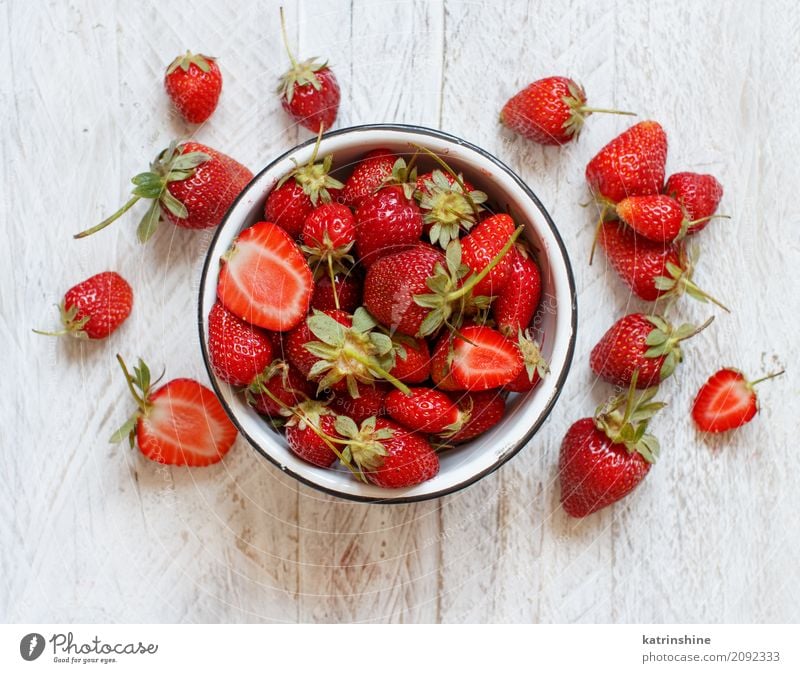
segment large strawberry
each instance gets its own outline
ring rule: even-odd
[[[137,443],[141,452],[150,459],[163,464],[194,466],[203,466],[219,462],[231,448],[237,436],[237,431],[212,391],[193,380],[182,378],[172,380],[153,391],[150,370],[140,358],[132,376],[119,354],[117,358],[124,373],[127,385],[137,404],[137,410],[120,429],[115,432],[110,441],[116,444],[128,437],[131,447]]]
[[[717,433],[738,428],[753,419],[758,412],[758,402],[754,386],[763,381],[771,379],[783,374],[783,370],[749,382],[740,371],[732,368],[723,368],[712,375],[703,385],[697,395],[691,411],[692,417],[698,428],[704,432]]]
[[[643,121],[633,126],[615,138],[602,148],[588,164],[585,171],[586,179],[593,194],[604,203],[615,204],[629,196],[633,196],[660,193],[664,184],[666,157],[667,153],[667,138],[661,126],[656,121]]]
[[[260,222],[242,231],[223,257],[217,288],[218,297],[224,306],[235,315],[254,325],[275,331],[288,331],[297,325],[307,314],[313,288],[313,279],[311,271],[299,248],[283,229],[269,222]]]
[[[59,336],[68,335],[79,338],[100,339],[108,337],[125,321],[131,312],[133,301],[133,293],[129,284],[117,272],[101,272],[79,283],[68,290],[59,306],[62,329],[55,331],[32,330],[38,334],[50,336]]]
[[[197,229],[217,227],[230,206],[253,177],[251,171],[230,157],[207,146],[196,142],[172,143],[156,157],[148,172],[141,173],[132,178],[133,185],[132,198],[118,211],[94,227],[75,235],[80,238],[93,234],[111,224],[142,198],[150,200],[151,204],[139,224],[136,234],[141,242],[146,242],[155,232],[161,220],[166,219],[179,227]]]
[[[193,53],[187,50],[186,54],[176,57],[166,71],[164,81],[165,89],[176,108],[187,122],[198,124],[207,120],[216,108],[222,88],[222,77],[215,58]]]
[[[395,163],[399,157],[390,150],[379,148],[369,152],[355,166],[350,176],[345,182],[342,192],[342,199],[344,203],[353,208],[357,207],[363,199],[377,191],[392,174]]]
[[[716,211],[723,194],[723,188],[714,176],[707,174],[701,174],[690,172],[678,172],[668,178],[663,192],[679,202],[685,211],[686,216],[689,220],[700,221],[692,227],[689,233],[695,233],[703,229],[707,224],[709,219]]]
[[[443,434],[450,436],[458,432],[464,426],[464,419],[457,406],[447,395],[435,389],[424,387],[417,387],[410,390],[409,394],[405,394],[397,390],[390,392],[386,399],[386,411],[391,418],[410,430],[428,434]]]
[[[621,318],[611,326],[591,351],[590,366],[595,373],[613,384],[627,388],[631,383],[634,373],[638,371],[638,388],[646,388],[658,385],[673,373],[676,367],[682,360],[681,342],[694,336],[712,322],[713,316],[699,327],[689,324],[683,324],[675,328],[661,316],[632,313]]]
[[[625,497],[644,479],[658,455],[659,446],[655,437],[645,433],[650,419],[664,404],[652,401],[657,389],[651,388],[635,398],[635,379],[627,394],[613,398],[599,408],[594,418],[584,418],[573,424],[566,434],[561,446],[559,461],[559,476],[561,484],[561,503],[567,513],[574,517],[584,517]]]
[[[655,242],[638,235],[631,229],[617,222],[605,222],[601,227],[599,234],[599,243],[604,250],[612,266],[624,282],[638,296],[647,301],[653,301],[663,296],[680,296],[683,292],[700,301],[711,301],[725,310],[730,311],[724,305],[703,291],[692,281],[693,263],[683,245]]]
[[[208,342],[209,358],[215,374],[222,380],[236,386],[247,386],[272,362],[273,346],[269,336],[259,329],[245,322],[226,309],[221,303],[217,302],[211,309],[208,319]]]
[[[346,460],[355,463],[371,483],[386,488],[406,488],[423,482],[435,477],[439,470],[439,461],[437,455],[427,440],[422,435],[408,430],[392,420],[370,417],[358,426],[351,418],[340,416],[336,422],[336,429],[340,435],[348,439],[349,443],[343,453]]]
[[[675,198],[662,194],[656,195],[633,196],[625,199],[618,203],[616,209],[618,217],[639,234],[650,240],[665,243],[669,243],[683,238],[687,235],[695,232],[700,225],[705,226],[714,215],[696,220],[690,220],[686,216],[683,208]]]
[[[283,107],[297,123],[316,133],[330,129],[335,122],[340,102],[340,89],[336,78],[326,62],[320,63],[315,57],[298,63],[290,49],[286,33],[283,9],[281,8],[281,26],[284,44],[292,66],[281,78],[278,89]]]
[[[516,335],[520,329],[525,330],[529,326],[541,298],[542,282],[539,268],[526,249],[520,246],[516,246],[508,254],[510,258],[510,273],[503,291],[493,301],[491,307],[492,315],[499,330],[506,336]]]
[[[405,249],[419,242],[423,229],[423,219],[419,207],[413,198],[407,195],[404,186],[394,184],[385,186],[376,192],[362,198],[355,212],[356,232],[356,247],[361,263],[369,267],[382,257]]]
[[[470,440],[484,433],[499,423],[503,418],[505,411],[505,397],[499,390],[489,390],[480,392],[466,393],[460,393],[456,399],[464,424],[462,428],[447,438],[447,444],[459,444]]]
[[[579,136],[586,118],[595,112],[599,112],[632,115],[632,113],[606,109],[592,108],[586,105],[587,98],[584,89],[572,79],[558,76],[553,76],[532,82],[506,102],[500,114],[500,121],[507,127],[526,138],[545,145],[562,145],[575,139]]]
[[[320,133],[309,161],[303,165],[296,165],[294,169],[278,181],[275,187],[268,196],[265,205],[265,219],[277,224],[287,231],[293,238],[298,238],[301,234],[306,219],[317,205],[333,202],[344,185],[330,175],[333,164],[333,155],[326,155],[320,163],[316,161],[321,137]]]
[[[295,368],[279,358],[271,363],[251,381],[246,391],[246,398],[249,404],[260,413],[272,417],[286,416],[286,410],[314,397],[316,387],[310,382]]]

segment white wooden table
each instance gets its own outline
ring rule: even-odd
[[[516,168],[549,207],[571,252],[579,294],[579,338],[572,373],[551,418],[526,449],[498,472],[464,491],[434,502],[405,506],[367,506],[337,500],[294,483],[240,440],[222,465],[208,469],[163,469],[107,439],[132,408],[113,355],[144,356],[154,368],[205,379],[195,324],[197,283],[209,235],[164,227],[146,248],[135,243],[135,215],[85,242],[69,237],[113,211],[129,191],[129,181],[171,137],[189,132],[171,116],[161,83],[164,66],[185,47],[218,56],[225,80],[220,108],[196,136],[257,169],[309,134],[292,128],[272,90],[287,61],[279,37],[278,3],[194,0],[190,16],[179,2],[29,2],[6,0],[0,2],[2,117],[1,369],[4,375],[0,464],[0,616],[6,621],[447,621],[791,621],[800,618],[797,357],[800,274],[796,106],[800,83],[800,21],[794,2],[510,2],[410,1],[286,2],[288,25],[298,54],[328,56],[343,87],[339,126],[384,120],[428,125],[461,135],[495,153]],[[587,351],[618,315],[646,307],[628,294],[602,258],[591,268],[585,264],[593,232],[582,168],[595,151],[630,122],[627,118],[593,117],[579,143],[563,149],[542,149],[497,128],[497,113],[504,100],[532,78],[565,72],[585,84],[591,101],[659,119],[670,134],[669,170],[712,171],[726,186],[722,209],[734,217],[709,226],[696,279],[734,308],[687,347],[687,361],[664,391],[671,406],[653,426],[664,444],[663,458],[633,497],[584,521],[570,520],[559,508],[556,467],[560,439],[571,422],[588,414],[610,390],[588,372]],[[54,304],[72,283],[104,269],[117,269],[135,286],[136,304],[128,324],[105,343],[88,344],[35,337],[29,328],[54,325]],[[753,375],[787,365],[785,377],[763,387],[764,410],[754,423],[730,437],[708,440],[696,434],[688,419],[689,404],[699,384],[720,364],[736,365]],[[684,316],[702,320],[712,309],[683,302]]]

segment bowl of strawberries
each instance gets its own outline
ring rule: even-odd
[[[376,124],[336,130],[293,148],[265,167],[233,203],[210,245],[202,273],[199,302],[199,325],[203,355],[213,386],[233,422],[259,453],[304,483],[340,497],[367,502],[409,502],[438,497],[459,490],[494,471],[526,445],[551,412],[569,371],[575,342],[576,318],[575,288],[568,256],[555,224],[533,191],[506,165],[479,147],[442,132],[415,126]]]

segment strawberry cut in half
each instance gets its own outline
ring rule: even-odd
[[[467,326],[462,329],[457,337],[453,338],[452,355],[450,361],[450,367],[454,381],[466,390],[486,390],[502,386],[514,381],[524,368],[524,362],[517,345],[492,328],[484,326]]]
[[[313,288],[313,278],[312,273],[300,249],[285,231],[277,225],[266,222],[260,222],[245,230],[238,236],[230,250],[224,255],[218,283],[218,296],[223,305],[233,314],[254,325],[274,331],[288,331],[301,322],[308,312]]]

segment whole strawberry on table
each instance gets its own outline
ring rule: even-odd
[[[347,173],[334,170],[334,156],[318,158],[316,147],[309,162],[286,175],[266,198],[265,219],[243,230],[223,257],[215,304],[209,317],[208,348],[211,363],[217,378],[241,389],[247,401],[275,427],[285,432],[289,451],[318,468],[342,467],[359,479],[386,488],[409,487],[435,477],[439,469],[439,454],[488,431],[502,420],[508,393],[528,393],[548,371],[539,347],[542,335],[531,327],[541,294],[541,275],[533,253],[520,238],[521,230],[508,214],[493,209],[490,196],[427,150],[401,156],[386,148],[365,148],[363,158]]]

